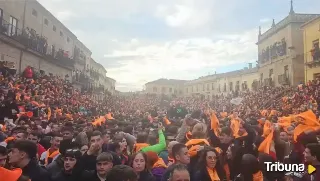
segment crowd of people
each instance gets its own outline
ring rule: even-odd
[[[266,162],[274,163],[311,165],[320,167],[320,145],[318,139],[320,132],[319,112],[320,92],[320,81],[316,80],[294,87],[262,87],[258,90],[241,92],[228,95],[217,95],[211,101],[195,97],[166,99],[152,95],[142,95],[136,94],[128,96],[109,95],[103,100],[96,100],[94,93],[75,89],[69,81],[52,75],[40,75],[34,76],[32,71],[26,70],[22,76],[0,74],[0,181],[83,181],[87,180],[100,181],[238,181],[283,181],[287,180],[314,181],[320,180],[320,169],[309,175],[305,170],[297,172],[288,169],[282,172],[269,172]],[[242,99],[237,105],[231,101],[237,97]]]

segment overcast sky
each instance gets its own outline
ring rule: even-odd
[[[258,32],[258,26],[262,26],[262,31],[270,29],[273,17],[277,23],[287,15],[290,9],[290,0],[38,0],[73,32],[92,52],[92,57],[107,69],[107,75],[117,80],[116,89],[122,91],[132,91],[141,90],[146,82],[152,81],[160,78],[181,79],[190,80],[216,72],[220,73],[242,68],[249,63],[257,61],[257,48],[256,44]],[[294,10],[298,13],[320,13],[320,0],[294,0]]]

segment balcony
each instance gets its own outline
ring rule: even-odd
[[[79,48],[75,47],[74,50],[74,60],[75,62],[80,64],[82,65],[86,65],[86,59],[85,55],[81,52]]]
[[[11,39],[15,40],[16,41],[22,45],[28,50],[33,53],[35,53],[39,56],[41,56],[48,61],[52,63],[60,66],[69,68],[73,68],[74,64],[74,61],[67,56],[69,55],[66,55],[64,50],[60,49],[57,51],[55,51],[54,45],[51,50],[49,49],[48,48],[47,40],[45,37],[38,35],[35,31],[28,28],[21,30],[6,21],[2,19],[0,19],[0,28],[1,34],[5,35]]]
[[[82,85],[87,85],[91,83],[89,76],[85,75],[85,73],[76,71],[73,72],[73,77],[72,79],[74,83]]]
[[[311,52],[312,60],[311,62],[307,62],[306,65],[310,68],[316,67],[320,66],[320,50],[319,48],[317,49],[313,49],[309,52]]]
[[[99,73],[96,71],[92,69],[90,71],[90,77],[94,79],[92,80],[98,81],[99,79]]]
[[[273,87],[274,85],[274,80],[273,82],[272,78],[265,78],[264,81],[263,85],[266,86]]]
[[[278,83],[282,85],[289,85],[290,83],[288,75],[284,74],[282,74],[278,76]]]

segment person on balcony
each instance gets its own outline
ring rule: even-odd
[[[24,70],[24,77],[27,79],[32,79],[33,77],[33,71],[31,67],[29,66],[25,68],[27,69]]]

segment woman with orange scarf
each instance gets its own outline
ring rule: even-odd
[[[206,147],[201,154],[198,164],[198,169],[194,176],[193,180],[200,181],[222,181],[226,179],[226,175],[224,171],[224,169],[220,161],[220,154],[214,148],[210,147]]]

